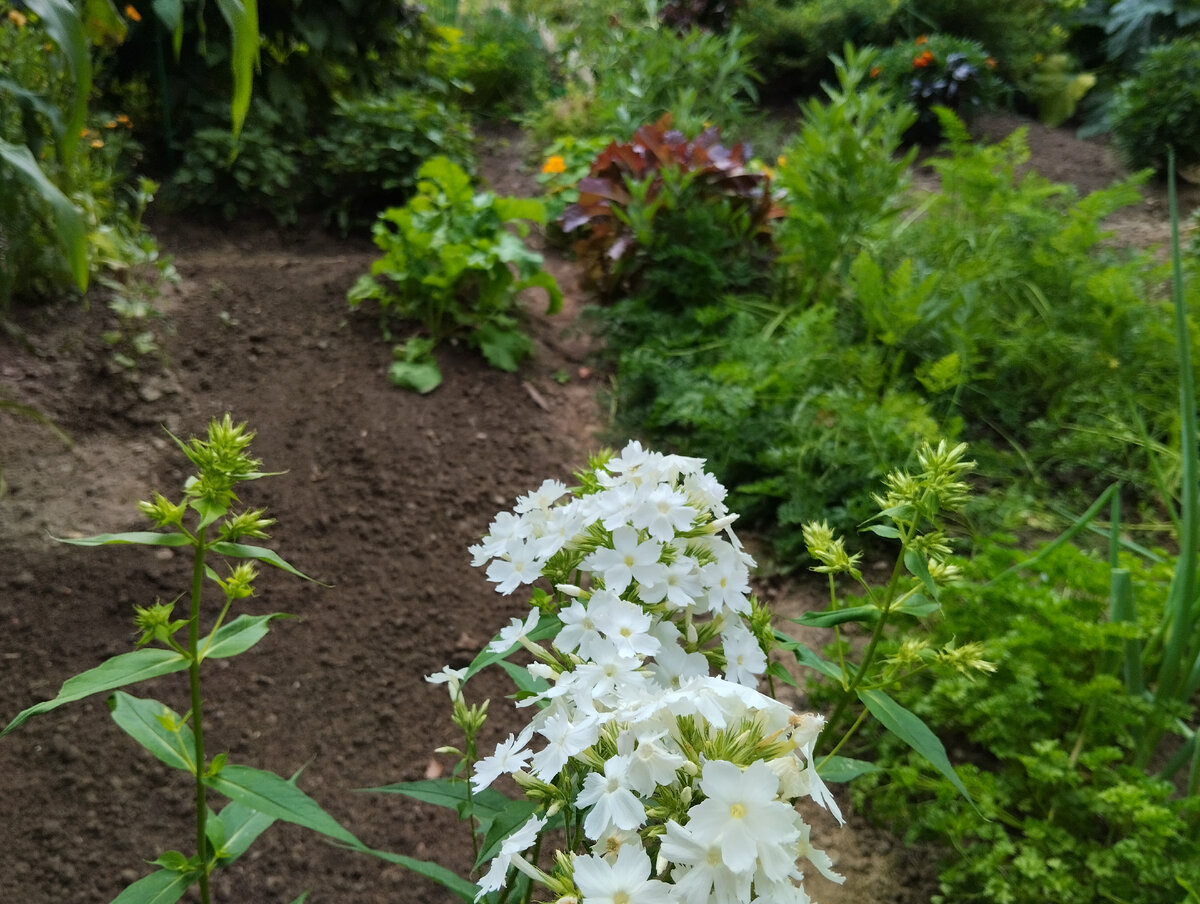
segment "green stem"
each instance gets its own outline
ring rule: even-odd
[[[210,866],[206,855],[207,847],[206,829],[207,815],[206,788],[203,781],[205,769],[202,700],[200,681],[199,633],[200,607],[204,576],[205,542],[206,527],[197,532],[194,554],[190,613],[188,629],[189,677],[194,740],[196,831],[197,856],[202,868],[198,880],[202,904],[210,904],[209,878]]]

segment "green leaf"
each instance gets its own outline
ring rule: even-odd
[[[152,7],[155,14],[166,30],[172,37],[172,47],[175,59],[179,60],[181,52],[183,32],[183,5],[182,0],[153,0]]]
[[[295,899],[291,904],[303,904],[307,899],[310,892],[309,891],[305,891]]]
[[[805,626],[826,628],[850,622],[860,622],[866,624],[874,624],[880,616],[880,611],[877,606],[870,604],[856,606],[818,612],[807,612],[792,621]]]
[[[504,809],[495,814],[486,830],[484,840],[475,864],[476,868],[488,861],[498,852],[504,840],[515,830],[523,826],[540,807],[539,803],[526,799],[508,800]]]
[[[254,73],[258,63],[259,40],[257,0],[217,0],[217,4],[230,29],[231,37],[230,62],[234,83],[231,107],[232,132],[235,137],[239,135],[249,107]]]
[[[403,782],[377,787],[358,790],[376,793],[389,793],[400,794],[416,800],[460,812],[461,807],[468,801],[467,786],[462,780],[450,778]]]
[[[472,337],[491,366],[507,372],[515,372],[521,362],[531,354],[534,348],[532,340],[518,329],[489,321],[481,326]]]
[[[54,538],[59,542],[76,546],[87,547],[129,544],[162,547],[178,547],[190,545],[191,541],[186,535],[179,533],[165,533],[149,531],[138,531],[134,532],[110,533],[80,538]]]
[[[66,257],[72,277],[80,291],[85,291],[88,285],[87,240],[85,223],[82,213],[70,200],[42,171],[27,147],[10,143],[0,137],[0,160],[6,161],[16,172],[50,207],[54,220],[56,238]]]
[[[930,600],[921,594],[914,594],[905,599],[901,604],[894,606],[892,611],[899,612],[918,618],[925,618],[941,610],[941,604]]]
[[[167,870],[179,873],[187,872],[189,865],[189,860],[187,856],[178,851],[172,850],[165,852],[154,860],[150,862]]]
[[[857,695],[871,714],[887,729],[928,760],[963,796],[975,808],[974,802],[950,763],[942,743],[921,719],[899,704],[882,690],[858,690]]]
[[[114,45],[119,45],[125,40],[129,28],[124,18],[119,15],[111,0],[85,0],[83,24],[86,36],[95,44],[110,42]]]
[[[31,717],[95,694],[108,692],[137,682],[183,670],[188,666],[185,658],[172,650],[147,648],[115,656],[95,668],[67,679],[54,699],[37,704],[21,712],[0,732],[0,737],[12,731]]]
[[[59,155],[65,171],[71,171],[78,144],[78,137],[85,124],[88,102],[92,87],[92,69],[90,51],[79,14],[68,0],[27,0],[27,6],[39,16],[47,32],[65,56],[74,84],[72,105],[61,134],[57,136]]]
[[[114,899],[110,904],[173,904],[182,898],[194,880],[192,876],[171,870],[162,869],[140,879],[129,886]]]
[[[531,220],[539,225],[545,225],[547,217],[546,208],[542,201],[535,199],[504,197],[496,197],[493,202],[493,208],[502,221],[507,221],[517,219]]]
[[[930,573],[926,559],[912,548],[905,551],[903,559],[905,566],[910,573],[919,578],[934,601],[938,601],[939,590]]]
[[[389,371],[389,376],[393,384],[423,394],[427,394],[437,388],[442,382],[442,375],[432,353],[434,343],[429,339],[418,337],[411,337],[405,344],[396,346],[393,352],[394,360]]]
[[[871,532],[881,537],[892,539],[899,539],[901,535],[897,528],[891,525],[877,524],[865,526],[864,530]]]
[[[531,275],[521,280],[513,286],[513,291],[521,291],[525,289],[537,287],[545,289],[548,295],[547,313],[552,315],[561,312],[563,303],[563,294],[555,279],[550,273],[543,271]]]
[[[226,541],[217,541],[209,547],[213,552],[234,558],[253,559],[276,567],[290,574],[315,583],[319,583],[296,569],[271,549]]]
[[[355,847],[362,847],[361,842],[328,814],[311,798],[291,782],[273,773],[242,765],[228,764],[217,776],[204,776],[203,783],[214,791],[259,812],[307,828]]]
[[[173,710],[156,700],[140,698],[118,691],[109,700],[111,715],[117,725],[161,761],[171,767],[184,770],[194,775],[196,771],[194,752],[195,739],[192,731]],[[167,727],[167,722],[180,727],[174,731]]]
[[[780,631],[775,631],[775,638],[778,646],[782,649],[791,651],[799,663],[815,670],[841,684],[844,679],[842,671],[837,665],[821,658],[806,646]]]
[[[382,851],[360,845],[353,847],[356,851],[374,856],[391,863],[403,866],[414,872],[438,883],[467,903],[473,902],[480,890],[477,885],[466,880],[439,864],[421,860],[390,852]]]
[[[292,618],[283,612],[256,616],[242,615],[220,628],[205,641],[200,650],[201,659],[212,658],[228,658],[247,651],[255,645],[269,632],[269,622],[277,618]]]
[[[862,775],[877,771],[879,767],[872,763],[856,759],[834,755],[821,760],[818,766],[818,775],[827,782],[846,783]]]
[[[224,840],[219,846],[214,844],[218,857],[223,865],[240,857],[259,836],[276,821],[275,817],[260,812],[233,800],[220,811],[220,821],[224,828]]]

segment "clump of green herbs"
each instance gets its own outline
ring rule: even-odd
[[[416,193],[406,206],[383,211],[373,229],[375,243],[384,253],[349,291],[348,300],[354,309],[367,300],[378,303],[380,328],[389,340],[395,322],[416,322],[422,330],[397,348],[390,376],[397,385],[427,393],[442,381],[431,351],[436,344],[458,336],[480,351],[493,367],[513,372],[533,350],[532,339],[521,329],[518,293],[533,286],[547,291],[549,313],[559,311],[563,298],[552,276],[542,269],[542,256],[528,249],[520,237],[528,234],[528,222],[545,224],[545,206],[538,200],[500,197],[489,191],[476,192],[468,174],[447,158],[437,156],[421,166]]]

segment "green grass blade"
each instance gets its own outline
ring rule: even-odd
[[[80,538],[53,538],[63,543],[83,547],[129,544],[165,547],[178,547],[189,545],[192,541],[182,533],[163,533],[151,531],[130,532],[101,534]]]
[[[249,108],[254,73],[258,65],[259,38],[257,0],[217,0],[217,4],[230,29],[231,37],[231,47],[230,60],[234,84],[231,106],[232,131],[235,138],[239,135]]]
[[[1184,294],[1179,232],[1179,214],[1176,188],[1174,151],[1170,150],[1168,156],[1168,193],[1171,227],[1172,292],[1175,315],[1176,347],[1179,367],[1182,464],[1180,552],[1163,619],[1168,627],[1158,676],[1156,693],[1164,704],[1176,699],[1186,673],[1190,672],[1197,657],[1195,649],[1190,649],[1192,610],[1196,597],[1197,540],[1200,535],[1200,472],[1196,402],[1189,322]]]
[[[1130,573],[1125,569],[1112,569],[1110,577],[1110,618],[1115,623],[1137,624],[1136,605]],[[1123,643],[1123,672],[1126,689],[1132,695],[1141,696],[1145,691],[1141,644],[1138,638],[1127,638]]]
[[[61,134],[57,136],[60,159],[65,172],[69,172],[79,143],[78,139],[86,121],[88,102],[92,88],[92,68],[89,47],[82,20],[69,0],[27,0],[28,7],[37,13],[48,33],[64,54],[74,82],[73,100]]]
[[[171,650],[146,648],[115,656],[95,668],[75,676],[65,681],[56,697],[28,708],[16,716],[0,733],[1,737],[18,727],[33,716],[50,711],[67,703],[74,702],[95,694],[104,693],[145,680],[183,670],[188,666],[183,656]]]

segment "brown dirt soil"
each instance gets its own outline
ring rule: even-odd
[[[0,385],[17,401],[38,408],[71,436],[72,448],[32,421],[0,413],[0,460],[9,489],[0,504],[0,722],[55,694],[63,680],[132,647],[132,605],[175,598],[188,585],[187,563],[170,551],[136,547],[74,548],[50,539],[145,527],[134,505],[157,490],[177,496],[187,464],[161,428],[190,437],[227,410],[259,431],[253,450],[277,476],[247,486],[244,502],[266,506],[278,521],[269,545],[328,587],[298,581],[271,570],[244,611],[295,613],[249,653],[208,668],[206,734],[213,752],[286,775],[303,768],[302,787],[367,844],[468,871],[468,835],[449,813],[395,796],[357,793],[355,789],[426,777],[450,765],[434,748],[457,742],[444,690],[421,679],[445,664],[462,665],[524,604],[497,596],[466,554],[496,512],[549,476],[568,480],[597,442],[599,380],[586,369],[589,339],[573,327],[583,297],[573,267],[547,248],[547,262],[568,295],[564,315],[530,317],[537,353],[519,375],[498,373],[470,351],[449,345],[437,352],[446,382],[427,398],[396,390],[385,379],[390,351],[370,313],[349,314],[344,293],[375,257],[372,245],[309,231],[286,234],[244,223],[215,229],[171,218],[156,227],[183,280],[165,301],[164,362],[133,383],[114,372],[100,334],[110,319],[103,303],[17,311],[24,339],[0,338]],[[109,902],[164,849],[192,849],[189,783],[122,735],[97,697],[36,717],[0,742],[0,902]],[[214,901],[289,902],[307,888],[312,902],[415,904],[453,900],[441,887],[378,859],[345,853],[303,829],[276,823],[236,865],[214,879]],[[912,904],[930,899],[935,860],[855,818],[842,830],[823,817],[813,833],[850,879],[844,888],[813,882],[809,889],[823,904]],[[1051,176],[1104,185],[1119,172],[1104,150],[1049,130],[1045,157],[1033,132],[1035,161],[1068,168]],[[484,171],[502,195],[535,192],[512,136],[497,133],[486,140]],[[483,748],[517,726],[502,680],[481,677],[471,687],[494,700]],[[175,674],[132,690],[187,711],[185,682]],[[791,615],[807,603],[804,583],[763,587]],[[1162,206],[1137,212],[1146,228],[1162,231]]]

